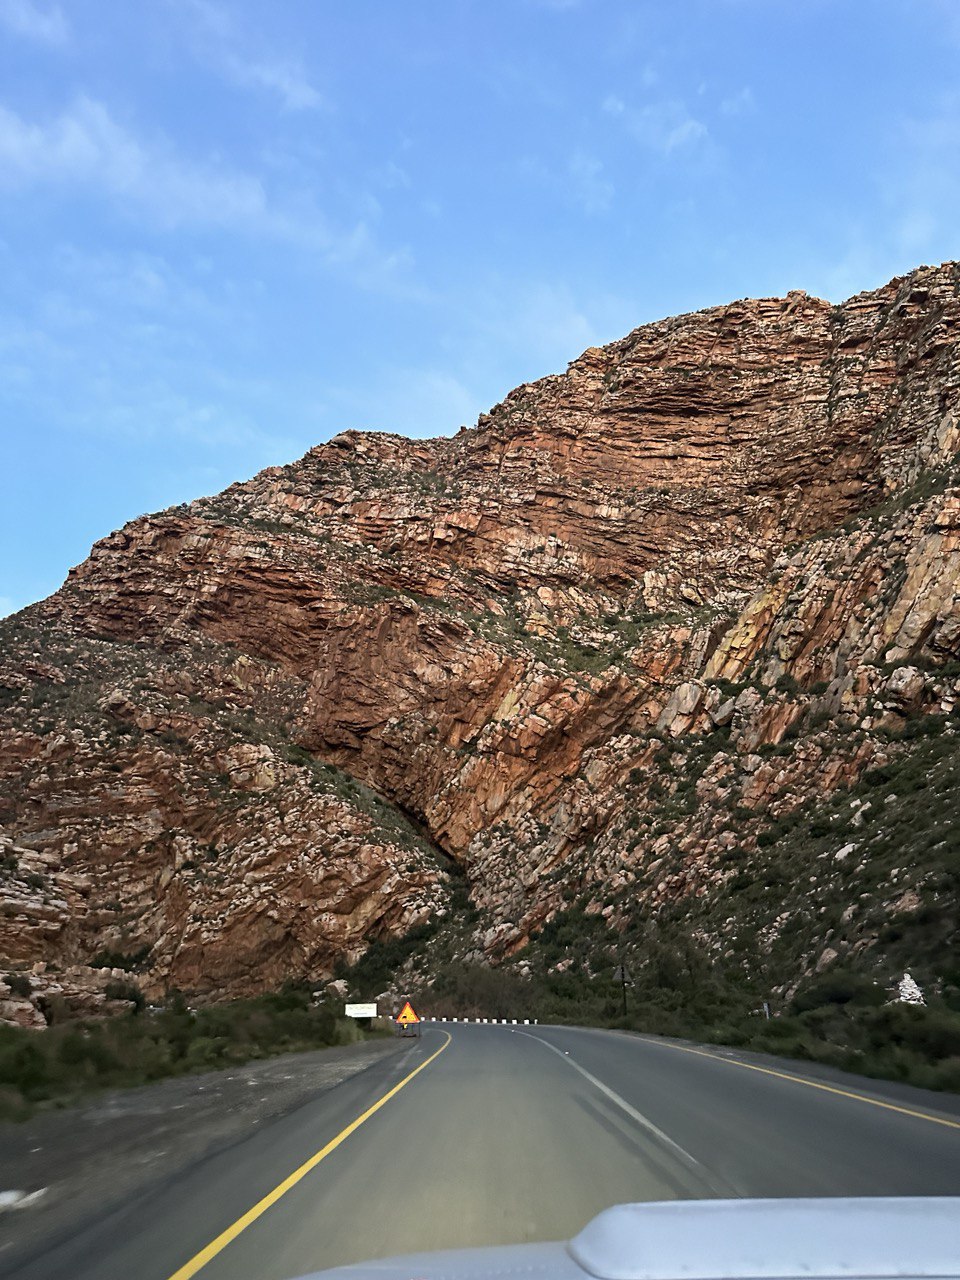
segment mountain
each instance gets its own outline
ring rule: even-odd
[[[429,441],[353,431],[211,497],[136,520],[98,543],[57,593],[0,625],[0,951],[6,968],[29,975],[9,989],[0,1016],[38,1025],[57,1008],[110,1008],[130,971],[150,998],[176,987],[205,997],[259,992],[292,977],[322,981],[378,943],[412,936],[467,959],[527,970],[564,921],[630,940],[643,966],[645,927],[660,919],[706,959],[745,971],[784,1000],[821,974],[854,964],[884,985],[910,970],[951,1000],[960,983],[955,951],[959,833],[952,817],[955,711],[960,702],[960,265],[921,269],[838,306],[803,294],[743,301],[647,325],[572,362],[565,373],[518,387],[470,429]],[[587,962],[555,955],[552,972]]]

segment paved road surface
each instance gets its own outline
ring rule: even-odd
[[[960,1107],[957,1099],[836,1075],[788,1079],[803,1069],[717,1050],[692,1051],[667,1042],[588,1030],[428,1025],[421,1040],[195,1167],[188,1174],[104,1219],[15,1273],[18,1280],[131,1280],[286,1280],[318,1269],[398,1252],[569,1237],[610,1204],[635,1200],[742,1196],[960,1194]],[[277,1187],[330,1144],[336,1144],[281,1195]],[[256,1216],[249,1211],[273,1192],[273,1202]],[[208,1247],[233,1227],[233,1239]]]

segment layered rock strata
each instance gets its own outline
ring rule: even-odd
[[[460,873],[482,911],[477,947],[494,961],[517,950],[574,893],[616,923],[622,903],[720,891],[726,850],[755,841],[757,825],[823,791],[848,785],[887,749],[882,731],[918,712],[953,710],[960,645],[957,488],[960,270],[949,264],[923,269],[837,307],[803,294],[742,302],[645,326],[607,347],[589,349],[562,374],[519,387],[468,431],[428,442],[352,431],[222,494],[135,521],[100,542],[55,595],[3,625],[0,823],[22,854],[7,856],[0,950],[17,967],[86,965],[97,953],[144,954],[140,978],[149,991],[253,992],[292,975],[329,976],[337,959],[447,911]]]

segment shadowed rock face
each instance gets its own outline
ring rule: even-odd
[[[135,521],[99,543],[58,593],[4,625],[0,821],[23,855],[8,873],[0,952],[19,962],[80,966],[96,952],[150,947],[147,984],[239,993],[271,985],[288,974],[328,975],[336,959],[448,909],[450,859],[466,871],[486,916],[480,941],[492,959],[516,949],[574,889],[615,922],[624,894],[657,900],[710,890],[729,839],[752,841],[749,811],[786,812],[816,790],[848,784],[882,749],[870,726],[954,698],[938,666],[960,655],[956,491],[960,271],[929,267],[837,308],[801,293],[734,304],[646,326],[573,362],[566,373],[519,387],[472,428],[433,442],[351,432],[217,496]],[[692,742],[714,745],[696,781],[696,804],[679,804],[674,756]],[[771,767],[756,751],[785,739],[796,744]],[[856,743],[829,731],[842,718],[862,727]]]

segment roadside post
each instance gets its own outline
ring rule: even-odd
[[[625,965],[621,962],[615,969],[613,974],[614,980],[621,982],[622,994],[622,1011],[625,1019],[627,1015],[627,986],[630,981],[629,975]]]

